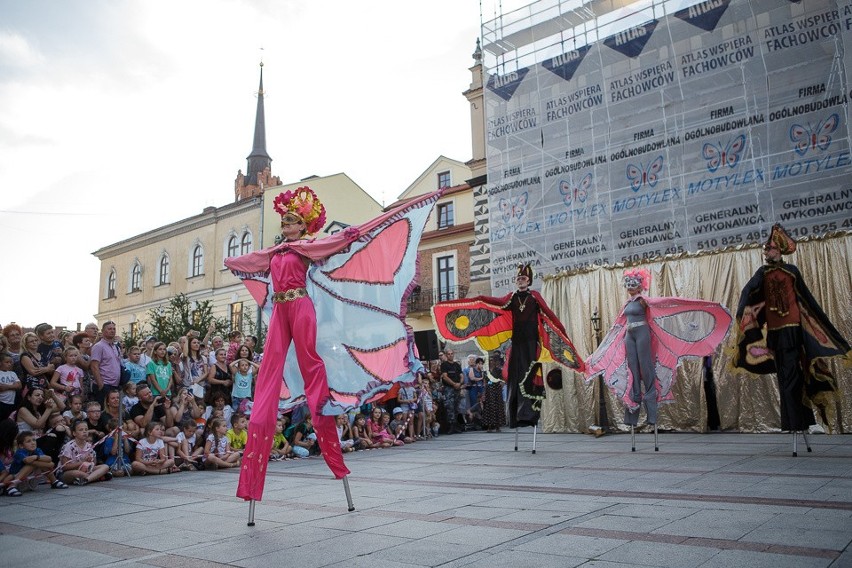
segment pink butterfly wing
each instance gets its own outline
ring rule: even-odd
[[[511,218],[512,208],[511,204],[504,198],[500,198],[499,203],[499,207],[504,221],[508,222]]]
[[[573,193],[569,182],[562,180],[559,184],[559,190],[563,197],[563,201],[565,204],[570,206],[573,197]]]
[[[528,192],[524,192],[515,199],[515,203],[513,205],[513,212],[515,217],[519,220],[523,217],[528,201]]]
[[[702,150],[702,155],[704,159],[708,160],[707,167],[710,172],[715,172],[719,167],[721,165],[722,159],[721,149],[713,143],[705,143]]]
[[[589,173],[584,176],[579,185],[576,191],[577,199],[582,202],[584,202],[587,196],[589,187],[590,187],[592,179],[592,175],[593,174]]]
[[[654,161],[649,164],[647,172],[647,182],[650,187],[654,187],[658,181],[658,174],[662,169],[664,160],[662,156],[658,156]]]
[[[728,143],[724,156],[724,160],[726,165],[731,168],[735,167],[739,161],[745,147],[746,139],[745,135],[741,134]]]
[[[813,145],[824,151],[828,149],[832,139],[830,135],[836,130],[839,122],[839,115],[835,113],[827,118],[818,128],[816,133],[814,135],[815,140]]]
[[[790,130],[790,138],[794,145],[794,151],[800,155],[804,155],[810,146],[810,133],[808,129],[802,125],[796,124],[792,124]]]
[[[633,191],[638,191],[641,187],[644,181],[644,172],[640,168],[633,164],[628,164],[626,172],[627,177],[630,182],[630,186]]]

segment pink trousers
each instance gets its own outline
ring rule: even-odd
[[[248,440],[244,453],[237,492],[237,496],[246,500],[261,500],[265,481],[266,470],[274,436],[279,400],[282,390],[283,370],[287,353],[291,342],[295,342],[295,350],[299,368],[304,379],[307,404],[312,416],[313,425],[325,461],[336,478],[340,479],[349,473],[342,456],[334,417],[321,415],[322,408],[329,395],[328,384],[324,362],[316,353],[316,315],[312,301],[307,296],[293,301],[275,304],[268,329],[262,362],[255,389],[255,396],[248,428]]]

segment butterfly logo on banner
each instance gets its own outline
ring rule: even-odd
[[[722,144],[705,143],[702,150],[702,156],[707,162],[707,169],[711,172],[716,172],[720,167],[725,166],[732,168],[736,167],[743,153],[746,143],[746,136],[742,134],[730,140],[727,145],[723,148]]]
[[[499,202],[499,206],[503,219],[507,223],[520,220],[525,214],[528,201],[528,192],[525,192],[515,197],[505,198],[500,198]]]
[[[659,156],[647,165],[647,167],[643,167],[641,163],[638,166],[634,164],[628,164],[626,171],[626,175],[631,188],[634,192],[638,192],[643,186],[653,187],[658,183],[659,179],[658,175],[663,167],[663,156]]]
[[[588,193],[592,180],[592,173],[587,173],[581,180],[578,186],[574,187],[568,181],[562,180],[559,183],[559,190],[563,197],[563,200],[566,206],[570,206],[573,200],[582,203],[587,199]]]
[[[806,126],[794,123],[790,129],[790,139],[794,144],[794,149],[796,153],[803,156],[810,150],[818,148],[823,151],[827,150],[831,143],[832,139],[831,134],[837,129],[839,122],[839,114],[833,113],[814,128],[810,125]]]

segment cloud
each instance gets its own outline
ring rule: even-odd
[[[29,69],[41,65],[45,60],[44,56],[28,42],[26,38],[20,34],[4,30],[0,30],[0,69],[7,68],[13,69],[17,68],[22,69]]]

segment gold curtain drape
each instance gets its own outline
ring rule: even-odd
[[[685,255],[643,265],[652,273],[650,295],[697,298],[719,302],[735,314],[741,290],[763,262],[762,248],[752,247],[698,255]],[[623,268],[604,267],[582,272],[545,277],[541,294],[564,324],[580,354],[590,354],[598,344],[591,321],[597,311],[602,335],[611,327],[626,298],[622,283]],[[775,375],[755,376],[730,366],[730,360],[736,339],[735,322],[713,362],[721,429],[745,432],[770,432],[780,430],[779,394]],[[848,341],[852,336],[852,232],[800,243],[795,253],[784,258],[799,267],[805,282],[833,324]],[[588,432],[590,426],[597,423],[598,400],[595,381],[587,385],[580,375],[563,370],[563,390],[547,390],[547,397],[542,407],[542,427],[545,432]],[[687,360],[678,370],[674,403],[661,406],[658,423],[661,429],[702,432],[706,430],[707,418],[701,361]],[[839,383],[838,424],[831,425],[835,432],[852,431],[852,366],[838,357],[829,364]],[[607,415],[611,426],[624,429],[622,404],[605,388]]]

